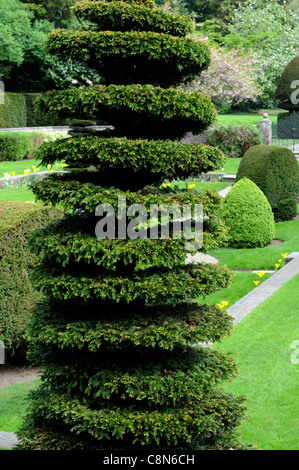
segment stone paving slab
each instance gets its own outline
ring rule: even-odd
[[[230,315],[235,319],[235,323],[239,323],[244,317],[250,313],[259,305],[287,282],[292,279],[295,275],[299,274],[299,252],[293,252],[287,257],[285,266],[280,269],[265,281],[250,292],[230,307],[229,310]]]
[[[17,442],[18,444],[18,439],[16,435],[15,434],[10,432],[6,432],[0,431],[0,448],[3,449],[11,449],[16,446]]]

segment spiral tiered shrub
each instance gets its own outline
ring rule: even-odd
[[[205,44],[198,47],[183,36],[193,31],[193,22],[155,7],[152,1],[84,1],[75,5],[75,14],[93,22],[91,31],[72,32],[54,31],[49,41],[52,53],[80,55],[87,63],[96,58],[97,65],[107,82],[103,85],[48,92],[40,100],[40,107],[57,115],[92,120],[102,119],[114,127],[113,136],[72,134],[71,139],[43,145],[39,157],[47,164],[63,159],[68,165],[66,174],[52,174],[42,181],[34,184],[33,190],[38,199],[49,205],[64,207],[65,218],[35,232],[31,240],[32,249],[43,259],[32,277],[45,296],[36,309],[28,334],[30,345],[30,359],[42,369],[42,385],[32,396],[27,418],[19,435],[23,449],[61,450],[150,449],[224,449],[236,446],[236,429],[244,415],[244,399],[223,392],[222,381],[231,379],[236,373],[236,365],[230,355],[207,348],[207,343],[218,341],[232,330],[232,318],[217,306],[201,305],[194,300],[228,286],[231,278],[229,270],[218,265],[186,263],[186,240],[175,238],[172,230],[167,237],[120,237],[95,238],[95,227],[100,220],[95,211],[103,202],[117,209],[118,199],[125,199],[128,206],[141,203],[148,215],[153,204],[181,207],[203,204],[204,220],[203,252],[226,244],[228,236],[222,213],[221,197],[213,191],[178,190],[162,183],[177,178],[186,178],[221,167],[224,157],[218,149],[204,145],[179,144],[178,139],[187,132],[203,130],[216,120],[216,112],[209,98],[202,94],[165,87],[166,83],[188,78],[188,74],[199,73],[209,62],[209,53]],[[119,38],[119,46],[107,47],[109,41]],[[112,79],[118,63],[120,73],[115,84]],[[145,70],[149,73],[150,83],[143,83]],[[117,222],[121,220],[120,211],[116,210]],[[156,221],[160,230],[164,227]]]

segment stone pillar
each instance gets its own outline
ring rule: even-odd
[[[269,145],[273,144],[272,143],[272,122],[269,118],[268,120],[268,114],[266,113],[263,114],[263,118],[260,122],[258,126],[263,136],[264,144]]]

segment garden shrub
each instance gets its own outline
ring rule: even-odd
[[[261,133],[257,126],[251,126],[229,125],[227,126],[217,126],[213,128],[209,134],[208,139],[209,144],[217,147],[222,150],[224,154],[231,158],[241,158],[250,147],[260,144],[262,144],[263,138]]]
[[[48,222],[61,216],[61,211],[33,204],[17,202],[0,202],[0,338],[4,343],[5,347],[6,359],[11,361],[16,360],[25,362],[26,358],[27,342],[25,337],[27,325],[34,306],[41,298],[41,293],[33,288],[30,278],[31,269],[38,263],[38,256],[30,251],[27,245],[28,238],[33,230],[44,227]]]
[[[241,161],[238,170],[236,181],[246,177],[253,181],[263,192],[266,196],[272,208],[276,221],[283,220],[290,220],[296,215],[295,206],[299,192],[299,175],[298,164],[292,150],[276,146],[260,145],[251,148],[246,152]],[[292,199],[293,203],[288,200]]]
[[[40,147],[42,143],[54,138],[54,133],[52,136],[45,134],[36,132],[32,133],[22,132],[0,132],[0,161],[16,161],[33,158],[36,150]]]
[[[80,32],[80,57],[88,66],[94,59],[94,50],[105,63],[103,75],[111,78],[118,62],[125,82],[48,92],[40,100],[41,107],[62,116],[86,119],[105,118],[115,129],[113,137],[81,136],[81,128],[71,139],[43,145],[40,155],[45,164],[66,157],[69,171],[63,174],[52,174],[32,187],[37,198],[49,205],[63,205],[65,218],[36,232],[30,244],[42,260],[33,272],[34,285],[46,296],[36,307],[29,329],[30,347],[29,356],[32,362],[42,368],[41,386],[32,395],[27,417],[19,434],[22,449],[59,450],[226,449],[236,445],[236,429],[244,416],[244,399],[225,392],[221,384],[235,375],[237,368],[232,357],[201,344],[217,341],[232,330],[233,319],[217,306],[201,305],[192,300],[229,286],[231,274],[227,268],[211,264],[186,264],[186,240],[174,238],[172,222],[169,237],[153,239],[140,237],[95,238],[95,226],[104,221],[94,213],[101,202],[116,207],[118,223],[122,216],[117,210],[119,198],[125,199],[128,205],[142,204],[148,217],[152,204],[183,207],[187,203],[195,210],[195,204],[203,204],[205,234],[202,248],[204,252],[225,244],[227,237],[219,194],[211,191],[174,190],[161,184],[166,178],[189,177],[222,165],[224,156],[220,151],[207,146],[179,145],[176,140],[186,132],[199,132],[215,122],[216,112],[209,97],[202,94],[153,85],[164,79],[170,52],[169,79],[175,62],[180,60],[187,43],[189,48],[182,64],[181,77],[195,69],[198,74],[207,65],[188,53],[196,49],[182,35],[180,23],[176,33],[173,28],[173,15],[156,8],[153,1],[120,2],[131,21],[123,21],[118,1],[104,3],[112,16],[116,15],[115,31],[119,20],[123,30],[111,35],[95,29]],[[102,2],[83,2],[76,4],[76,13],[101,25],[103,14]],[[78,54],[78,41],[61,48],[61,39],[68,42],[67,32],[51,34],[51,51],[63,58],[71,53]],[[106,48],[108,38],[118,38],[121,46],[129,39],[125,55],[102,49],[100,38]],[[144,5],[150,6],[152,12],[143,18],[137,34],[132,29],[137,13]],[[143,71],[147,68],[151,61],[151,83],[141,84]],[[133,85],[124,74],[134,71],[134,62],[138,65]],[[156,13],[164,32],[157,32],[153,18]],[[160,50],[159,43],[169,46],[169,52]],[[175,59],[174,43],[180,51]],[[179,65],[173,79],[179,78]],[[156,220],[156,229],[163,223]]]
[[[17,133],[13,132],[0,132],[0,161],[16,161],[24,159],[27,157],[32,148],[30,136],[26,133],[21,132]]]
[[[226,213],[225,217],[226,225],[230,228],[229,237],[230,235],[229,246],[240,248],[246,248],[263,247],[272,241],[275,237],[275,223],[271,207],[266,197],[256,184],[247,178],[243,178],[235,183],[224,199],[224,209]]]

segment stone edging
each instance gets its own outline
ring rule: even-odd
[[[235,324],[240,322],[244,317],[250,313],[259,305],[281,287],[285,283],[292,279],[295,275],[299,274],[299,252],[294,252],[287,256],[285,266],[280,269],[270,277],[234,304],[228,309],[229,313],[235,320]]]
[[[6,184],[14,186],[16,186],[25,180],[28,180],[29,183],[31,183],[35,180],[40,180],[44,178],[49,174],[54,173],[65,173],[65,171],[56,171],[57,170],[50,172],[51,171],[46,171],[31,173],[24,175],[17,175],[6,177],[4,177],[0,178],[0,190],[5,189],[4,185]]]

